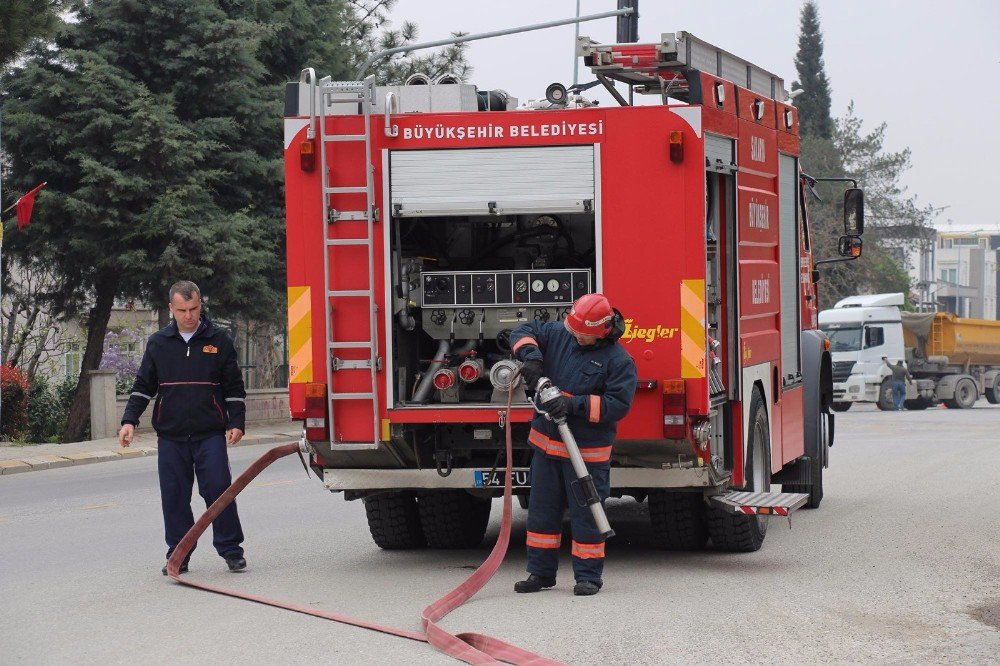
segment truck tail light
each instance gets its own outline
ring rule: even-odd
[[[681,163],[684,157],[683,142],[683,131],[671,131],[669,134],[669,157],[672,163]]]
[[[315,139],[305,139],[300,145],[300,168],[306,172],[310,172],[315,169],[316,159],[315,148],[316,144]]]
[[[454,386],[456,380],[454,371],[449,368],[442,368],[435,373],[432,380],[435,387],[440,390],[446,390]]]
[[[307,383],[305,389],[305,423],[306,439],[312,441],[329,440],[329,434],[327,426],[327,394],[326,385],[321,383]]]
[[[459,377],[463,382],[472,383],[479,380],[483,375],[484,368],[482,359],[467,359],[459,366],[458,371]]]
[[[670,439],[686,439],[688,435],[688,429],[686,411],[686,388],[684,379],[676,379],[674,380],[664,380],[663,388],[664,437]]]

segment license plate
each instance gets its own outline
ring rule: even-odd
[[[495,470],[474,470],[475,487],[500,488],[504,487],[505,474],[505,470],[501,469]],[[530,486],[530,477],[528,469],[514,469],[512,473],[512,485],[516,488],[524,488]]]

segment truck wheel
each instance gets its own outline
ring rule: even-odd
[[[904,407],[909,410],[915,410],[913,411],[923,410],[927,409],[930,405],[928,401],[922,398],[915,399],[909,399],[904,401]]]
[[[705,501],[701,493],[687,492],[672,492],[660,490],[651,490],[648,497],[650,519],[655,547],[670,550],[696,550],[704,547],[708,539],[708,532]]]
[[[878,398],[876,402],[878,409],[885,411],[895,411],[895,405],[892,393],[892,380],[886,377],[881,384],[879,390]]]
[[[985,389],[985,397],[990,404],[1000,404],[1000,375],[997,375],[994,380],[992,386]]]
[[[835,402],[831,404],[831,409],[835,412],[844,412],[848,411],[851,407],[853,403],[849,402]]]
[[[491,499],[476,498],[463,490],[438,490],[419,493],[417,503],[420,521],[427,544],[430,548],[449,549],[471,548],[478,546],[484,537],[489,518],[492,503]]]
[[[956,383],[953,398],[946,401],[948,407],[954,409],[968,409],[973,407],[978,398],[978,390],[973,380],[967,377],[961,379]]]
[[[369,497],[363,498],[368,524],[373,540],[380,548],[390,550],[421,548],[426,544],[422,530],[413,493],[386,493]]]
[[[767,518],[756,515],[738,515],[710,505],[706,510],[708,531],[714,546],[721,550],[735,552],[753,552],[760,548],[765,538],[767,526]],[[748,452],[746,464],[746,482],[742,490],[747,491],[766,492],[770,490],[769,427],[763,399],[756,389],[751,400],[750,413],[750,437],[747,448]]]
[[[806,443],[805,451],[810,458],[810,484],[782,484],[782,491],[793,493],[806,493],[810,496],[808,502],[803,508],[819,508],[824,495],[823,485],[824,463],[829,450],[829,422],[822,411],[820,412],[816,431],[819,441],[812,443]]]

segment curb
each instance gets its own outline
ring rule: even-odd
[[[0,477],[19,473],[118,460],[157,455],[157,449],[153,447],[134,447],[71,453],[60,456],[50,454],[11,459],[0,460]],[[295,437],[274,435],[246,438],[230,448],[257,445],[295,442]]]

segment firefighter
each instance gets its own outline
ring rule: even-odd
[[[151,400],[157,398],[151,422],[158,435],[158,470],[168,558],[194,522],[191,506],[193,484],[196,478],[207,508],[231,485],[231,474],[226,446],[235,444],[242,438],[245,428],[245,388],[232,339],[201,313],[202,297],[197,285],[189,281],[179,281],[169,289],[169,305],[173,320],[169,325],[149,338],[122,420],[119,441],[125,447],[130,445],[139,418]],[[233,502],[213,522],[213,544],[231,572],[243,571],[247,565],[241,545],[244,538],[236,506]],[[180,566],[181,574],[189,570],[186,559]],[[166,565],[160,571],[167,574]]]
[[[536,320],[520,326],[510,334],[514,356],[523,362],[521,373],[528,391],[533,391],[541,377],[546,377],[562,390],[562,395],[541,405],[554,419],[565,416],[602,501],[607,498],[610,490],[610,457],[618,421],[628,413],[638,382],[633,360],[617,341],[624,331],[623,318],[602,294],[586,294],[576,301],[563,322],[543,322]],[[535,414],[528,439],[533,449],[527,530],[527,579],[516,583],[515,591],[519,593],[535,592],[555,586],[564,510],[569,507],[572,538],[572,557],[575,580],[574,595],[594,595],[601,589],[604,560],[604,543],[590,510],[576,501],[572,484],[576,477],[556,424],[541,414]]]

